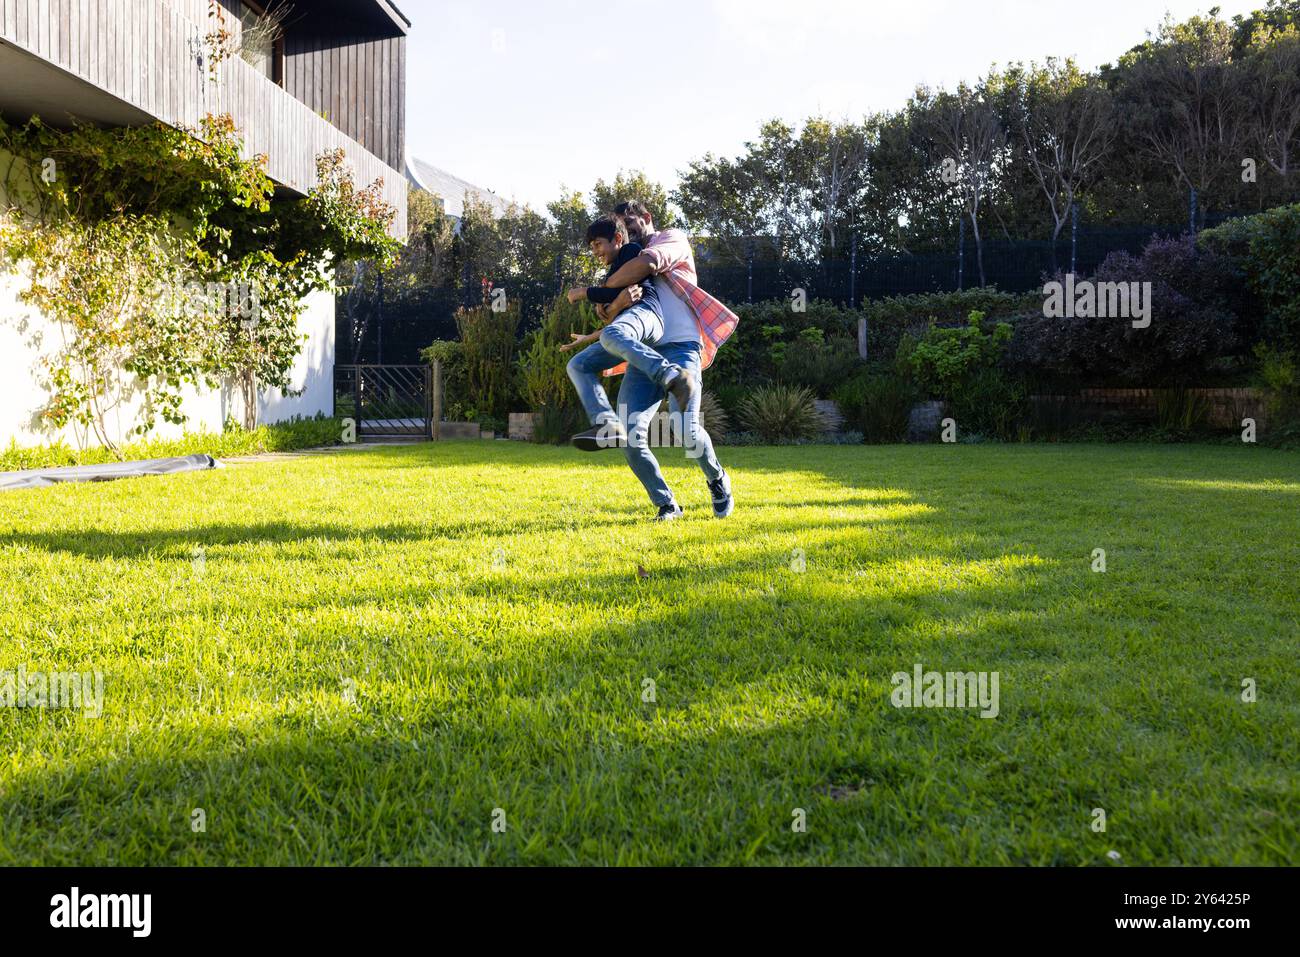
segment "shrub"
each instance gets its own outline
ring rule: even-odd
[[[951,413],[964,432],[976,433],[1006,441],[1015,439],[1022,434],[1020,427],[1029,413],[1027,390],[1022,382],[1009,376],[997,367],[988,367],[979,370],[962,382],[951,398]]]
[[[1288,351],[1279,350],[1261,343],[1254,352],[1259,363],[1259,375],[1267,397],[1268,424],[1266,439],[1270,444],[1277,444],[1289,447],[1300,444],[1300,371],[1295,354]]]
[[[431,365],[436,361],[440,364],[442,382],[444,411],[469,409],[472,405],[466,380],[463,347],[462,342],[451,340],[435,340],[431,345],[420,351],[420,357],[425,363]],[[458,420],[459,416],[448,415],[453,420]]]
[[[1006,323],[998,323],[989,333],[984,331],[984,313],[972,311],[964,327],[948,328],[932,324],[921,339],[909,350],[907,360],[920,388],[933,398],[954,398],[965,382],[976,374],[993,366],[999,359],[1004,346],[1012,337],[1012,327]]]
[[[1205,427],[1210,413],[1210,404],[1204,396],[1188,389],[1172,389],[1159,392],[1156,397],[1157,415],[1157,424],[1160,429],[1175,433],[1197,432]]]
[[[900,343],[906,338],[919,339],[932,321],[942,327],[962,324],[972,312],[979,312],[992,321],[1008,320],[1031,313],[1041,313],[1042,299],[1040,293],[1013,294],[986,287],[961,291],[901,296],[866,302],[862,305],[859,315],[867,321],[868,359],[873,362],[889,362],[895,359]]]
[[[710,436],[720,439],[726,434],[730,426],[730,417],[713,393],[706,390],[701,394],[700,425]]]
[[[1219,227],[1203,232],[1198,241],[1201,249],[1233,258],[1243,271],[1249,288],[1258,298],[1264,314],[1261,332],[1264,338],[1291,347],[1300,347],[1300,204],[1273,209],[1254,216],[1232,220]]]
[[[778,365],[777,378],[786,384],[806,387],[818,397],[829,398],[838,386],[861,366],[856,344],[852,339],[837,337],[824,342],[820,335],[820,330],[810,329],[785,348],[783,360]],[[818,333],[811,337],[805,333]]]
[[[513,392],[514,358],[517,331],[521,320],[519,303],[516,299],[505,310],[497,311],[488,305],[458,310],[456,317],[460,338],[467,401],[481,414],[500,420],[508,414]]]
[[[849,380],[837,390],[834,397],[845,417],[845,423],[861,433],[867,443],[890,443],[900,441],[905,437],[912,408],[917,400],[917,390],[909,379],[893,373],[868,373]]]
[[[542,412],[548,409],[579,409],[580,405],[565,368],[575,352],[561,352],[559,346],[569,342],[573,334],[584,334],[595,330],[599,324],[593,309],[586,303],[570,304],[565,296],[557,296],[545,310],[540,326],[525,339],[520,360],[520,390],[529,410]]]
[[[1151,282],[1150,326],[1136,329],[1129,320],[1117,318],[1044,318],[1040,311],[1017,321],[1007,355],[1008,366],[1021,374],[1064,385],[1200,385],[1220,357],[1234,354],[1238,341],[1235,315],[1229,307],[1232,265],[1217,253],[1199,253],[1192,238],[1152,240],[1138,257],[1123,251],[1109,255],[1091,279],[1097,282]]]
[[[782,299],[733,306],[742,320],[735,333],[719,353],[710,374],[714,388],[729,386],[752,387],[756,382],[795,381],[791,376],[800,376],[808,369],[807,358],[826,342],[853,341],[857,328],[857,312],[818,299],[808,303],[804,312],[795,312],[790,301]],[[790,359],[797,364],[786,375],[781,366]],[[792,351],[804,354],[792,357]]]
[[[751,389],[743,385],[729,384],[713,384],[711,390],[718,404],[728,416],[734,420],[738,415],[740,405],[749,394]]]
[[[748,431],[754,432],[770,443],[786,440],[810,439],[825,431],[825,422],[816,408],[814,396],[807,388],[777,385],[757,389],[740,404],[739,413],[741,425]]]
[[[533,442],[543,444],[561,445],[567,443],[573,435],[588,428],[588,420],[581,408],[570,405],[549,405],[540,408],[533,434]]]

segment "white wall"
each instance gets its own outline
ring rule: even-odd
[[[50,399],[41,359],[56,354],[63,344],[63,327],[20,301],[19,295],[27,282],[12,264],[0,263],[0,450],[14,441],[21,446],[45,445],[60,441],[76,449],[96,443],[93,432],[77,425],[55,431],[43,422],[40,414]],[[301,396],[287,396],[276,389],[259,392],[258,421],[267,424],[324,413],[333,414],[333,371],[335,356],[334,296],[327,291],[309,295],[299,320],[299,331],[306,339],[291,376],[292,391],[304,390]],[[240,390],[229,383],[224,388],[185,391],[182,410],[188,421],[181,427],[157,419],[149,437],[173,438],[187,431],[220,432],[228,418],[243,422],[243,404]],[[106,421],[111,438],[120,444],[134,437],[129,434],[139,425],[140,395],[129,393]],[[0,185],[0,210],[7,206],[7,197]],[[0,152],[0,169],[13,155]]]
[[[278,389],[263,390],[259,395],[259,421],[268,424],[287,420],[296,416],[311,417],[319,413],[330,415],[333,411],[333,376],[335,361],[335,296],[328,292],[317,292],[306,298],[298,326],[299,332],[308,337],[291,373],[290,383],[293,391],[302,391],[301,396],[287,397]]]
[[[93,434],[88,436],[84,428],[71,426],[57,432],[42,423],[40,415],[51,394],[43,385],[41,357],[56,353],[63,341],[60,325],[25,305],[17,297],[26,282],[18,275],[0,272],[0,449],[14,440],[21,446],[45,445],[60,440],[77,449],[94,443]],[[278,390],[263,390],[259,397],[259,421],[268,425],[298,416],[311,417],[318,413],[331,414],[333,406],[333,371],[335,351],[334,297],[326,291],[309,296],[299,322],[299,331],[308,337],[291,376],[292,387],[304,390],[300,397],[285,396]],[[188,422],[183,428],[158,420],[151,437],[178,437],[184,430],[220,432],[228,416],[242,422],[242,404],[237,387],[205,391],[187,390],[183,407]],[[108,420],[114,441],[129,441],[128,433],[138,424],[139,394],[129,396]]]

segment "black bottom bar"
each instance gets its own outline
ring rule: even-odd
[[[383,939],[398,932],[430,941],[476,940],[497,946],[508,940],[570,944],[595,938],[608,944],[695,939],[716,928],[732,945],[785,931],[810,944],[825,937],[855,940],[866,949],[893,942],[910,947],[985,947],[1023,941],[1080,942],[1129,939],[1142,946],[1202,942],[1225,951],[1295,933],[1294,872],[1280,869],[1112,869],[1078,870],[975,869],[593,870],[290,869],[0,870],[6,944],[11,946],[32,937],[130,942],[275,943],[343,945]],[[71,928],[75,886],[78,924],[117,918],[118,928]],[[135,937],[144,927],[145,899],[116,898],[106,903],[101,895],[148,895],[148,937]]]

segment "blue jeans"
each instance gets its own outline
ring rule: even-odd
[[[645,488],[656,508],[672,502],[674,497],[663,476],[656,458],[648,444],[649,427],[666,393],[662,383],[636,367],[629,366],[618,394],[619,415],[623,416],[628,436],[625,452],[630,467]],[[679,410],[675,398],[669,396],[670,412],[681,417],[686,456],[697,460],[708,481],[715,481],[724,474],[709,436],[699,422],[701,389],[697,389],[688,410]],[[668,366],[677,366],[695,377],[696,384],[700,383],[700,346],[698,342],[659,344],[658,351]]]
[[[599,342],[591,344],[568,362],[567,371],[591,424],[595,426],[616,416],[600,383],[600,373],[624,362],[641,371],[653,381],[662,383],[675,368],[652,346],[664,333],[663,319],[649,305],[637,304],[624,311],[602,331]]]

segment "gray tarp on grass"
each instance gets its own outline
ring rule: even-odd
[[[220,468],[220,463],[210,456],[203,453],[190,456],[118,463],[0,473],[0,491],[46,487],[67,482],[96,482],[155,475],[165,475]]]

